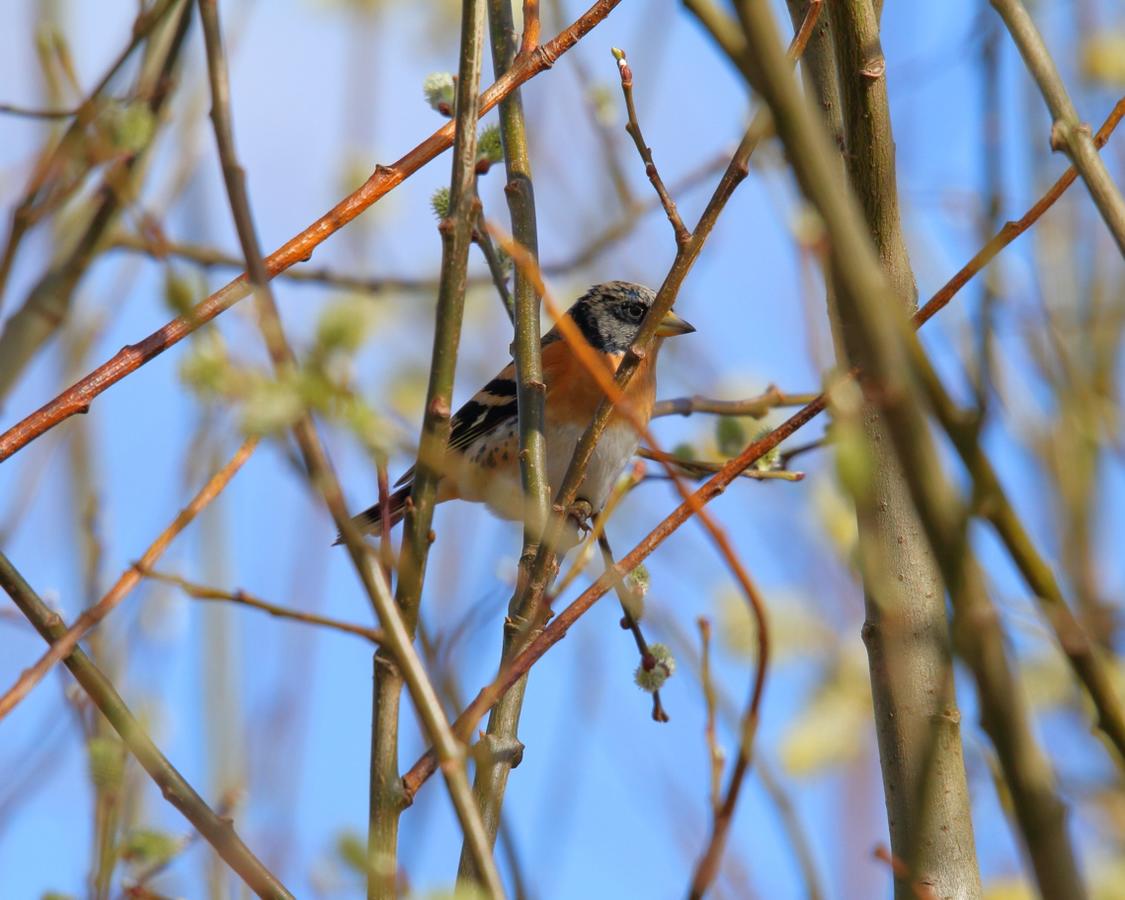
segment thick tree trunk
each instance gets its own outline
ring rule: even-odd
[[[981,892],[952,675],[950,639],[944,587],[895,453],[874,408],[862,410],[868,482],[856,499],[866,612],[863,636],[868,651],[877,734],[885,790],[891,850],[910,876],[896,878],[896,897],[914,898],[918,881],[931,886],[939,897],[974,898]],[[847,176],[857,195],[889,283],[904,304],[914,306],[917,292],[899,218],[894,152],[877,13],[871,0],[844,0],[829,4],[830,20],[823,18],[802,60],[806,87],[815,97],[842,152]],[[847,368],[863,364],[863,351],[852,330],[856,325],[841,316],[830,284],[829,305],[840,361]],[[808,0],[789,0],[794,22],[803,21]]]

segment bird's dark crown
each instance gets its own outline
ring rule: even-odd
[[[612,281],[593,286],[570,308],[569,313],[593,347],[607,353],[624,353],[632,344],[647,313],[655,298],[655,293],[643,285],[622,281]]]

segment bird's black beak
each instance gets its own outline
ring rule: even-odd
[[[692,325],[672,312],[670,310],[662,320],[656,331],[657,336],[663,338],[692,333],[697,330]]]

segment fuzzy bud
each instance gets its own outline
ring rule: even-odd
[[[648,569],[643,562],[640,562],[625,578],[625,584],[629,585],[629,590],[644,597],[648,592],[648,587],[651,582],[651,577],[648,573]]]
[[[95,737],[90,739],[87,745],[88,763],[91,780],[96,787],[112,790],[120,786],[124,775],[124,753],[120,742],[113,738]]]
[[[482,130],[478,139],[476,162],[476,169],[479,174],[487,172],[491,165],[503,160],[503,151],[500,130],[498,126],[493,124]]]
[[[440,220],[448,218],[450,210],[450,192],[448,187],[443,186],[438,188],[431,197],[431,208],[436,218]]]
[[[426,77],[423,84],[423,91],[427,102],[434,110],[447,117],[453,117],[455,106],[456,77],[448,72],[436,72]]]
[[[178,850],[178,841],[173,835],[153,829],[139,828],[128,833],[120,849],[122,857],[131,864],[138,866],[152,866],[164,863],[171,859]]]
[[[660,689],[667,680],[675,671],[675,660],[669,648],[665,644],[657,643],[649,645],[648,651],[635,671],[634,680],[638,687],[646,692],[653,693]]]
[[[732,457],[741,453],[747,442],[744,428],[742,423],[736,416],[721,416],[716,420],[715,429],[716,443],[720,453],[725,456]]]
[[[759,471],[773,471],[778,470],[781,466],[781,457],[779,449],[775,446],[769,450],[754,462],[754,468]],[[773,430],[767,426],[758,430],[753,439],[753,443],[767,436]]]

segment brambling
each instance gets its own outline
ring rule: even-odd
[[[459,499],[485,503],[502,518],[522,520],[524,507],[520,472],[516,372],[512,362],[462,406],[451,420],[451,433],[435,502]],[[583,367],[556,325],[541,340],[545,387],[545,428],[547,477],[553,491],[562,481],[578,442],[589,425],[604,393],[587,369]],[[566,312],[611,370],[617,371],[656,295],[649,288],[630,282],[614,281],[594,286]],[[589,462],[577,496],[598,512],[639,445],[639,435],[623,414],[615,410]],[[652,350],[643,359],[624,393],[638,416],[647,424],[655,400],[655,361],[664,338],[696,331],[693,326],[669,311],[660,324]],[[392,526],[402,519],[412,486],[413,467],[400,478],[389,498],[389,519]],[[378,503],[352,518],[362,533],[377,533],[380,528],[380,507]]]

